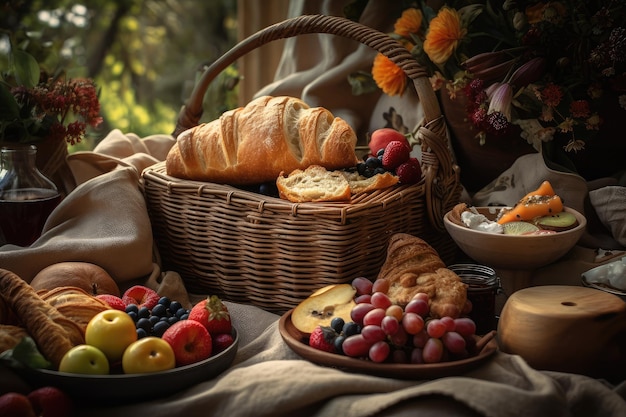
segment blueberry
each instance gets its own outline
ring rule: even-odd
[[[385,149],[383,148],[382,148],[377,151],[376,156],[380,158],[384,153]]]
[[[344,326],[345,322],[342,317],[334,317],[331,321],[330,325],[337,333],[341,333],[342,330]]]
[[[179,318],[183,316],[184,314],[188,314],[188,310],[184,308],[181,307],[176,311],[175,316]]]
[[[142,317],[137,321],[136,326],[138,329],[142,329],[149,333],[152,328],[152,324],[148,318],[144,317]]]
[[[138,318],[148,318],[150,315],[150,311],[147,307],[143,306],[140,308],[139,309],[137,314]]]
[[[160,317],[152,315],[152,316],[149,317],[149,320],[152,325],[153,325],[159,321],[160,319]]]
[[[159,299],[158,304],[163,305],[168,308],[171,302],[171,301],[167,296],[163,296]]]
[[[167,314],[167,308],[165,305],[161,304],[156,304],[152,310],[151,314],[155,316],[162,317],[166,316]]]
[[[343,354],[343,350],[342,345],[346,338],[346,336],[342,335],[338,335],[333,341],[334,346],[336,351],[341,354]]]
[[[368,157],[365,163],[367,167],[368,168],[373,170],[374,169],[380,166],[381,162],[377,157]]]
[[[375,174],[384,174],[386,171],[383,167],[379,167],[377,168],[372,172]]]
[[[342,331],[344,336],[348,337],[355,334],[358,334],[360,330],[358,325],[354,322],[347,322],[343,327]]]
[[[170,311],[173,313],[174,313],[182,307],[181,303],[177,301],[172,301],[169,307]]]
[[[138,318],[137,316],[137,312],[133,311],[131,311],[129,312],[126,313],[132,318],[134,322],[137,322]]]
[[[180,320],[187,320],[189,318],[189,314],[188,312],[184,314],[180,317]]]
[[[153,334],[158,337],[161,337],[166,330],[170,327],[170,324],[166,321],[160,321],[154,326],[153,330]]]
[[[360,162],[356,165],[357,171],[360,175],[364,175],[364,173],[367,168],[365,164]]]
[[[134,312],[136,314],[138,311],[138,306],[135,304],[130,304],[126,306],[125,311],[128,313]]]
[[[179,318],[175,316],[172,316],[168,318],[167,321],[170,325],[175,323],[180,320]]]
[[[148,334],[143,328],[142,328],[137,328],[136,331],[138,340],[139,339],[143,338],[149,335]]]

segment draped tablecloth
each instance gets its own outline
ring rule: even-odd
[[[226,302],[241,337],[238,353],[231,367],[217,377],[165,398],[145,402],[138,398],[136,403],[107,407],[83,405],[78,411],[78,416],[293,416],[333,416],[421,415],[500,416],[626,416],[626,381],[613,386],[605,381],[579,375],[532,369],[521,357],[498,352],[483,365],[462,375],[431,380],[401,380],[346,372],[314,364],[301,358],[284,343],[278,331],[278,316],[253,306]],[[180,277],[175,271],[162,271],[154,259],[152,236],[145,202],[142,197],[140,173],[143,168],[163,159],[174,139],[166,135],[141,139],[132,135],[114,131],[92,152],[73,155],[70,161],[81,183],[50,216],[40,239],[27,249],[8,245],[0,248],[0,267],[12,270],[29,282],[39,269],[53,263],[70,260],[94,262],[108,270],[123,289],[135,283],[143,283],[189,305],[207,295],[187,293]],[[576,247],[563,261],[548,267],[544,275],[552,281],[565,280],[576,286],[580,271],[595,265],[594,251]],[[0,368],[0,392],[24,387],[8,369]]]

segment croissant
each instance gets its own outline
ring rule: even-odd
[[[298,98],[282,96],[276,97],[262,96],[239,108],[225,112],[221,117],[209,123],[204,123],[184,131],[178,136],[176,144],[170,149],[166,159],[166,174],[179,178],[236,185],[247,185],[275,181],[281,172],[291,172],[297,169],[305,169],[311,165],[319,165],[331,170],[355,166],[358,161],[355,151],[357,139],[355,132],[343,119],[334,116],[327,109],[320,107],[312,108]]]
[[[79,326],[84,334],[89,321],[96,315],[101,312],[110,308],[106,303],[88,293],[81,288],[69,286],[57,287],[51,290],[40,290],[36,292],[42,299],[57,309],[62,314],[71,320]]]
[[[467,287],[454,272],[448,269],[439,256],[435,249],[422,239],[408,234],[399,233],[393,235],[390,239],[386,259],[378,275],[378,279],[386,279],[389,283],[389,289],[387,293],[392,302],[404,306],[420,291],[429,295],[430,316],[435,317],[449,316],[455,318],[460,315],[467,301]]]
[[[9,307],[20,319],[25,329],[35,342],[43,355],[57,367],[65,353],[75,345],[84,343],[84,336],[79,326],[70,319],[61,314],[57,309],[42,299],[28,283],[12,272],[0,268],[0,295],[6,302]]]

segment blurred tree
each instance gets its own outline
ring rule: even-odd
[[[237,26],[236,0],[217,0],[202,2],[191,0],[85,0],[79,3],[69,0],[7,0],[0,5],[0,71],[8,67],[7,55],[10,35],[15,45],[34,55],[43,67],[51,74],[64,72],[70,77],[84,76],[93,78],[100,88],[100,99],[104,121],[98,132],[94,132],[73,150],[90,149],[113,128],[143,136],[159,133],[171,133],[181,106],[190,93],[197,77],[207,63],[212,62],[236,42]],[[204,120],[213,119],[224,111],[237,105],[235,83],[237,72],[234,68],[224,72],[207,93]]]

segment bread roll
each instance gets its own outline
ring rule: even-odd
[[[208,123],[202,124],[182,132],[166,158],[166,174],[179,178],[237,185],[244,185],[275,181],[281,172],[291,172],[296,169],[305,169],[311,165],[319,165],[331,170],[355,166],[358,160],[355,151],[357,139],[355,132],[343,119],[333,116],[327,109],[320,107],[312,108],[297,98],[281,96],[277,97],[264,96],[251,101],[248,105],[224,113],[220,118]]]

